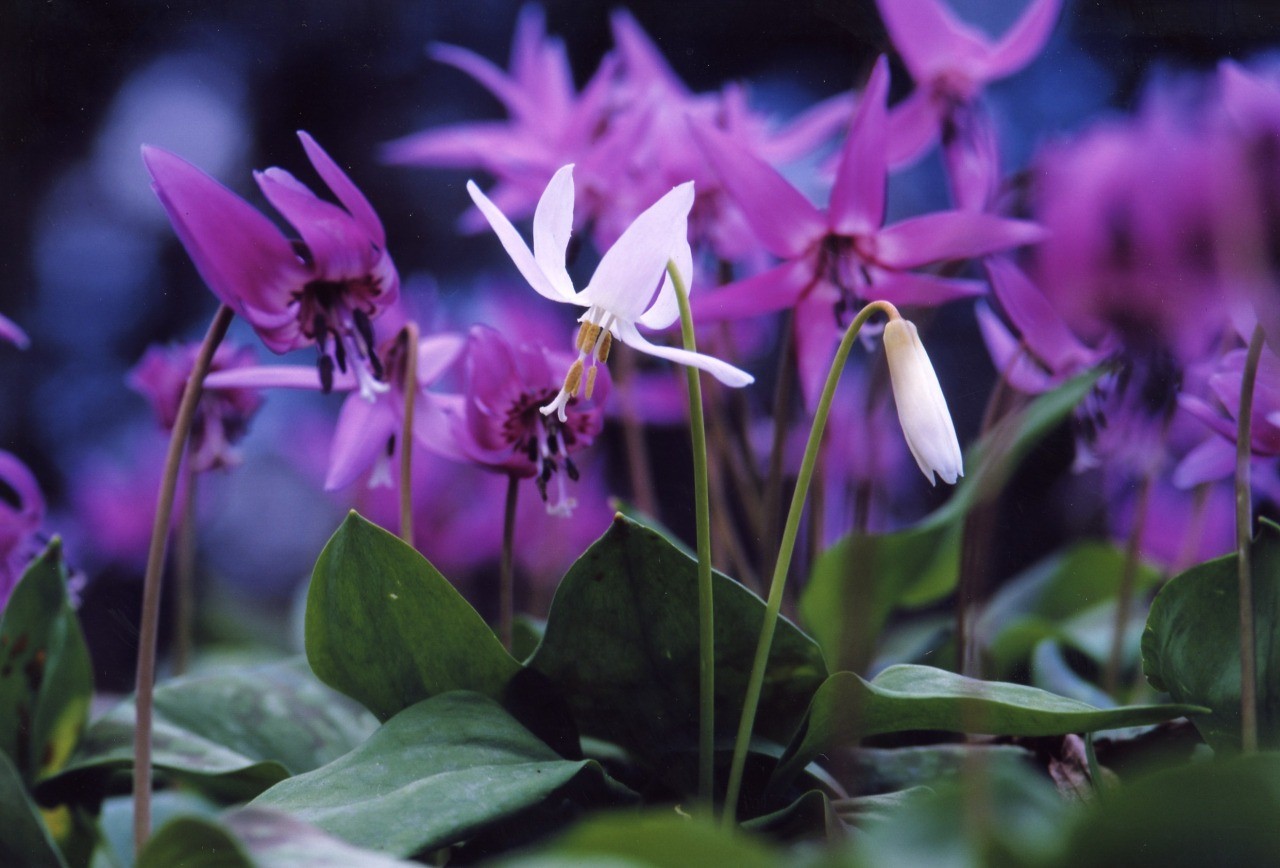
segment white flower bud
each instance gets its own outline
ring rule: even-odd
[[[936,474],[949,484],[954,484],[963,473],[961,452],[947,405],[934,369],[920,340],[915,325],[904,319],[894,317],[885,325],[883,337],[895,401],[901,426],[909,448],[918,465],[933,486]]]

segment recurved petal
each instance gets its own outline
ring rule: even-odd
[[[910,95],[895,105],[889,113],[887,121],[888,128],[887,161],[890,167],[896,169],[913,164],[926,154],[939,136],[941,119],[938,107],[927,87],[917,87]]]
[[[574,296],[566,297],[538,263],[533,253],[515,228],[502,212],[480,190],[474,181],[468,181],[467,189],[472,199],[492,228],[515,265],[536,292],[554,301],[578,303]]]
[[[577,303],[586,306],[598,306],[622,321],[633,323],[649,308],[659,287],[668,260],[678,253],[679,245],[687,243],[687,217],[694,200],[693,182],[687,182],[670,190],[635,219],[602,258],[588,285],[576,298]]]
[[[212,372],[204,380],[204,389],[273,388],[287,388],[320,390],[322,386],[316,367],[303,365],[269,365],[244,367]],[[356,379],[353,374],[335,371],[333,385],[334,391],[347,391],[356,388]]]
[[[508,74],[486,59],[467,49],[443,43],[434,43],[428,49],[428,53],[434,60],[453,66],[469,75],[500,100],[512,115],[524,117],[534,113],[537,109]]]
[[[381,222],[371,204],[346,173],[306,131],[298,131],[298,136],[314,168],[345,209],[376,244],[383,247],[386,243],[385,232]]]
[[[701,294],[691,303],[696,322],[726,321],[762,315],[790,308],[797,303],[806,290],[814,286],[817,279],[813,270],[813,265],[807,258],[785,262],[773,268],[715,290]]]
[[[888,60],[882,55],[877,61],[859,101],[843,151],[832,190],[828,212],[828,221],[834,233],[848,235],[874,230],[882,224],[884,217],[887,176],[887,127],[886,104],[889,82]]]
[[[980,301],[975,308],[975,314],[980,331],[997,373],[1018,390],[1028,394],[1041,394],[1052,386],[1051,378],[1031,357],[1023,343],[1009,331],[990,307]]]
[[[988,41],[978,31],[961,21],[939,0],[876,0],[879,11],[893,43],[917,83],[926,84],[938,70],[953,67],[964,67],[984,57],[989,50]]]
[[[891,268],[906,269],[941,261],[968,259],[1039,242],[1048,234],[1040,224],[1003,218],[991,214],[965,211],[945,211],[907,219],[883,229],[876,234],[875,258],[878,263]]]
[[[986,292],[987,286],[983,281],[957,278],[946,278],[926,273],[881,271],[873,270],[874,283],[871,288],[863,292],[866,297],[882,298],[898,306],[931,307],[955,300],[980,296]]]
[[[835,308],[840,296],[834,286],[825,282],[815,287],[795,309],[794,340],[797,363],[797,372],[806,409],[812,413],[816,408],[833,360],[840,332]]]
[[[664,329],[679,319],[679,301],[669,271],[665,271],[662,280],[662,285],[650,308],[638,319],[639,323],[649,329]],[[693,288],[693,265],[691,248],[687,239],[677,243],[672,259],[681,278],[687,293],[691,296]]]
[[[255,172],[255,178],[267,199],[288,221],[299,234],[312,259],[316,276],[332,280],[354,277],[368,273],[379,253],[369,236],[346,211],[336,205],[320,199],[307,187],[284,169],[273,167],[261,172]]]
[[[1061,0],[1033,0],[1020,17],[992,49],[980,67],[984,77],[987,81],[1011,75],[1030,63],[1043,48],[1050,35],[1059,15]]]
[[[143,160],[153,180],[153,187],[168,215],[177,234],[206,283],[219,299],[243,313],[247,306],[269,311],[282,309],[288,302],[289,292],[306,281],[309,274],[282,233],[266,217],[214,179],[181,158],[157,147],[143,146]]]
[[[420,339],[417,352],[417,381],[420,387],[429,386],[441,377],[456,361],[466,345],[466,340],[463,335],[455,333],[440,333]]]
[[[1189,489],[1204,483],[1214,482],[1233,476],[1235,469],[1235,447],[1231,441],[1217,436],[1212,436],[1186,454],[1174,470],[1172,480],[1175,486],[1182,489]]]
[[[1073,365],[1088,361],[1093,354],[1071,331],[1040,289],[1008,258],[992,257],[984,261],[994,294],[1010,320],[1038,356],[1055,370],[1065,370]]]
[[[695,367],[709,373],[722,383],[731,387],[743,387],[755,381],[753,376],[723,361],[707,355],[653,344],[643,337],[632,323],[620,322],[615,325],[615,333],[622,342],[641,352],[680,364]]]
[[[725,135],[705,125],[690,121],[690,130],[720,182],[741,209],[750,227],[768,251],[778,257],[789,259],[798,257],[826,232],[826,221],[822,213],[811,203],[775,169]]]
[[[559,169],[551,179],[538,203],[533,220],[533,251],[535,260],[563,298],[572,299],[575,293],[572,282],[565,265],[566,251],[572,231],[574,203],[573,163]]]
[[[325,485],[325,490],[335,490],[349,485],[374,463],[380,453],[384,453],[390,439],[398,434],[399,420],[392,398],[384,396],[370,402],[358,394],[351,394],[342,405],[334,433]]]

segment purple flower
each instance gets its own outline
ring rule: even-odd
[[[457,457],[490,470],[520,478],[534,478],[549,513],[568,516],[577,502],[567,494],[564,478],[577,482],[580,474],[570,455],[587,447],[603,428],[602,406],[608,391],[608,375],[598,382],[594,399],[590,405],[571,397],[564,405],[564,416],[540,413],[540,408],[555,398],[560,388],[559,373],[573,362],[570,356],[530,344],[512,345],[495,328],[476,326],[469,332],[465,365],[466,379],[463,394],[442,400],[440,407],[448,420],[447,435]],[[554,477],[558,495],[550,500],[547,487]]]
[[[26,349],[29,345],[29,338],[21,328],[15,323],[6,317],[0,314],[0,340],[6,340],[21,349]]]
[[[1043,232],[1038,225],[971,211],[936,212],[884,227],[887,172],[885,100],[889,82],[887,61],[881,57],[864,92],[843,152],[826,212],[814,206],[776,170],[732,140],[704,128],[692,128],[725,187],[742,208],[758,239],[782,264],[699,299],[694,311],[702,321],[731,320],[795,308],[794,329],[800,379],[807,406],[815,406],[841,327],[860,302],[881,298],[897,305],[933,305],[983,292],[982,283],[911,271],[925,264],[980,256],[1041,240]]]
[[[0,610],[28,564],[39,552],[41,546],[37,534],[45,514],[45,504],[37,483],[29,469],[11,453],[0,449],[0,482],[6,489],[7,497],[0,497]]]
[[[400,443],[404,416],[404,339],[399,331],[376,346],[385,360],[374,390],[368,393],[355,373],[335,373],[330,384],[333,389],[353,391],[342,405],[333,438],[325,487],[327,491],[347,486],[372,467],[369,486],[394,486],[391,459],[404,444]],[[462,336],[445,333],[422,338],[418,343],[413,432],[416,441],[426,449],[440,448],[433,437],[440,424],[438,396],[426,390],[452,366],[463,346]],[[314,370],[305,366],[275,365],[212,373],[206,380],[207,388],[265,388],[274,387],[319,389]]]
[[[540,200],[533,222],[534,249],[530,249],[507,218],[471,181],[467,189],[524,277],[539,294],[554,301],[587,307],[575,344],[577,354],[555,399],[541,410],[544,414],[557,413],[561,422],[566,421],[566,404],[579,393],[590,399],[600,363],[606,362],[613,337],[640,352],[705,370],[727,385],[740,388],[754,381],[751,375],[710,356],[651,343],[638,332],[637,323],[653,329],[666,328],[678,319],[678,302],[666,266],[672,260],[691,289],[692,256],[687,237],[687,216],[694,197],[692,182],[675,187],[639,216],[602,258],[586,288],[576,292],[565,266],[565,253],[572,229],[574,204],[573,165],[558,170]]]
[[[955,17],[949,8],[938,0],[876,0],[891,39],[917,86],[908,98],[895,107],[890,119],[890,164],[907,164],[923,154],[941,132],[945,148],[962,141],[964,135],[981,135],[970,126],[983,121],[974,115],[974,107],[985,85],[1019,71],[1040,53],[1058,17],[1061,0],[1033,0],[1013,26],[996,42]]]
[[[193,470],[199,472],[239,465],[240,458],[234,447],[246,434],[251,419],[261,405],[262,399],[256,390],[245,388],[213,388],[205,387],[192,426],[187,455]],[[191,343],[175,346],[150,348],[129,375],[129,385],[149,400],[164,431],[172,431],[187,381],[200,349],[199,344]],[[254,365],[256,360],[252,349],[223,344],[215,352],[209,373],[247,368]]]
[[[280,353],[315,343],[319,351],[319,380],[327,392],[335,371],[354,370],[362,394],[369,399],[386,388],[380,380],[382,365],[374,345],[372,322],[398,300],[399,277],[385,247],[385,232],[371,205],[343,171],[306,132],[297,133],[313,166],[341,205],[322,200],[287,171],[275,167],[254,174],[263,193],[301,237],[288,240],[265,216],[206,174],[180,158],[158,148],[143,146],[143,158],[153,179],[153,186],[175,229],[206,283],[222,301],[244,316],[271,350]]]

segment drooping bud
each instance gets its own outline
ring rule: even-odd
[[[950,414],[935,371],[912,323],[899,317],[892,317],[884,328],[883,337],[895,402],[901,426],[908,446],[919,467],[931,484],[935,484],[935,473],[949,484],[954,484],[963,473],[962,456]]]

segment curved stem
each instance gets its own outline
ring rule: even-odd
[[[500,566],[499,603],[499,634],[504,647],[510,652],[513,642],[514,600],[514,543],[519,479],[515,474],[509,475],[505,501],[502,548]]]
[[[707,805],[712,803],[714,790],[715,629],[711,555],[711,535],[706,435],[699,370],[686,365],[694,477],[698,572],[700,673],[699,686],[699,796]],[[667,267],[679,303],[683,345],[686,350],[696,353],[696,342],[686,286],[673,261]]]
[[[1252,532],[1250,467],[1252,418],[1254,390],[1264,339],[1262,326],[1256,326],[1250,340],[1242,379],[1238,418],[1235,483],[1237,556],[1238,560],[1241,687],[1241,726],[1242,750],[1246,753],[1256,752],[1258,745],[1258,732],[1256,698],[1256,674],[1251,553]]]
[[[830,409],[846,360],[861,328],[875,312],[882,311],[892,319],[900,315],[892,304],[882,301],[873,301],[865,306],[850,324],[838,348],[817,406],[783,532],[781,542],[766,604],[766,609],[736,737],[724,810],[725,823],[735,822],[744,765],[762,689],[765,671],[777,622],[800,521]]]
[[[219,307],[208,329],[187,381],[171,435],[159,490],[144,579],[136,680],[136,715],[133,780],[134,810],[133,823],[135,852],[140,853],[150,832],[152,713],[161,584],[168,534],[183,455],[206,376],[216,349],[223,339],[234,316],[232,309],[224,304]]]
[[[403,380],[404,400],[402,428],[400,438],[399,487],[400,537],[409,546],[414,546],[414,532],[412,490],[412,462],[414,419],[414,406],[417,388],[418,330],[416,323],[410,321],[405,325],[402,333],[406,349],[405,354]]]

